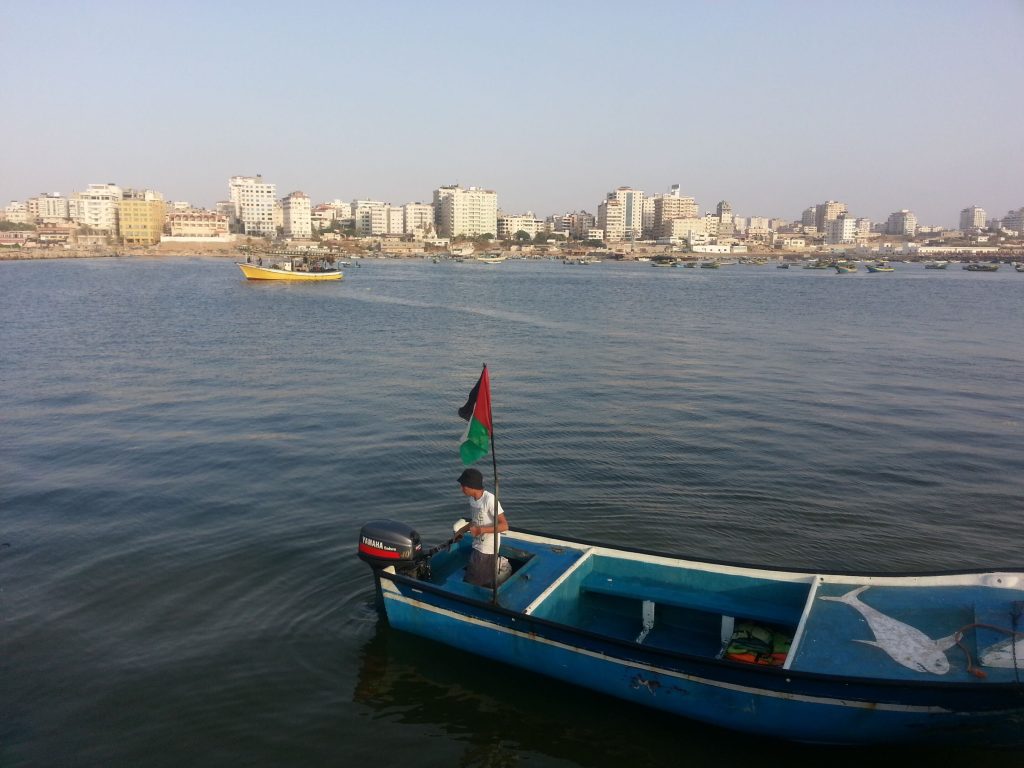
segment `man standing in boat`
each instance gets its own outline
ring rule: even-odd
[[[482,473],[478,469],[469,468],[464,470],[458,479],[463,494],[468,497],[471,514],[471,520],[467,527],[462,526],[473,538],[472,550],[464,581],[480,586],[490,588],[494,586],[494,561],[495,553],[500,547],[500,534],[508,530],[509,526],[500,502],[497,505],[497,522],[495,526],[495,498],[493,494],[485,490]],[[498,584],[504,581],[511,572],[511,567],[507,559],[499,555],[498,572]],[[493,537],[497,534],[499,538],[496,549]]]

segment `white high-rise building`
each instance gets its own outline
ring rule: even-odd
[[[770,232],[771,230],[769,217],[751,216],[746,222],[746,232],[750,235],[764,235]]]
[[[357,199],[352,202],[353,217],[356,234],[363,237],[368,236],[385,234],[387,230],[388,219],[387,210],[389,206],[386,202],[364,199]]]
[[[1024,234],[1024,207],[1014,210],[1010,210],[1001,222],[1002,226],[1007,229],[1018,233],[1019,234]]]
[[[906,209],[891,214],[888,218],[886,226],[886,233],[892,235],[901,235],[911,237],[915,235],[917,227],[917,220],[915,214]]]
[[[668,194],[663,194],[645,198],[645,210],[649,201],[653,204],[654,214],[651,234],[660,237],[670,237],[671,221],[678,218],[694,218],[699,216],[699,209],[693,197],[681,195],[678,184],[673,184]]]
[[[311,204],[309,197],[302,192],[298,191],[290,193],[287,197],[282,199],[283,219],[282,223],[284,236],[293,239],[307,240],[312,238]]]
[[[272,236],[276,235],[275,219],[276,197],[276,185],[263,182],[262,177],[258,175],[254,177],[238,176],[232,177],[229,181],[230,198],[234,206],[234,216],[243,234],[262,236],[267,235]]]
[[[9,222],[19,224],[25,224],[29,222],[29,206],[24,202],[12,200],[4,209],[3,214],[3,218]]]
[[[642,233],[645,238],[655,237],[655,220],[656,216],[655,203],[655,197],[648,196],[643,199],[642,208]]]
[[[644,192],[627,186],[623,186],[608,194],[606,200],[616,200],[622,207],[622,212],[624,231],[622,239],[640,239],[643,233],[644,201]],[[607,233],[606,227],[606,238],[612,239]]]
[[[434,208],[430,203],[408,203],[403,206],[404,216],[404,232],[418,239],[432,236],[436,234],[434,227]]]
[[[512,239],[520,232],[525,232],[530,238],[534,238],[538,232],[543,231],[543,224],[531,211],[524,214],[518,215],[499,214],[497,221],[497,235],[499,239],[508,240]]]
[[[848,209],[845,203],[829,200],[814,207],[815,211],[815,224],[818,232],[827,232],[827,227],[828,223],[847,213]]]
[[[439,224],[438,234],[443,237],[467,236],[472,237],[488,234],[493,236],[497,234],[497,192],[474,187],[466,189],[457,186],[443,187],[434,192],[436,222]]]
[[[44,193],[28,201],[30,211],[38,221],[45,223],[58,223],[66,221],[70,218],[69,213],[69,204],[68,199],[63,197],[58,193]]]
[[[624,240],[626,236],[625,213],[625,207],[619,200],[609,196],[605,201],[599,204],[597,218],[597,227],[603,231],[605,242],[616,242]]]
[[[391,235],[402,235],[405,231],[405,220],[404,207],[388,205],[385,210],[385,233]]]
[[[707,241],[708,229],[708,223],[705,217],[694,216],[690,217],[679,217],[666,221],[663,226],[661,237],[668,238],[684,239],[693,244],[695,240],[702,244]]]
[[[986,213],[984,209],[977,206],[971,206],[960,211],[960,223],[959,228],[961,232],[969,233],[985,229],[986,225]]]
[[[114,184],[90,184],[85,191],[76,193],[69,199],[69,216],[76,224],[113,235],[118,232],[118,213],[123,194],[122,189]]]
[[[847,244],[855,242],[857,230],[856,219],[842,214],[836,218],[826,220],[825,234],[827,244]]]

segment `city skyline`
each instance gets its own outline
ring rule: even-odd
[[[661,194],[675,182],[706,211],[727,199],[738,215],[798,219],[805,207],[827,199],[844,200],[853,214],[881,222],[893,212],[911,208],[922,223],[956,227],[961,209],[976,204],[997,218],[1023,203],[1024,113],[1018,94],[1024,59],[1017,41],[1024,26],[1024,4],[991,0],[971,6],[951,3],[864,3],[854,10],[787,3],[764,6],[644,3],[628,8],[634,26],[625,25],[618,5],[556,6],[526,3],[511,24],[491,6],[393,4],[384,9],[312,3],[287,16],[268,3],[253,3],[243,16],[185,1],[168,10],[110,1],[91,8],[58,2],[44,19],[29,5],[12,8],[0,58],[0,78],[12,109],[0,124],[0,201],[23,200],[48,191],[69,195],[91,183],[114,181],[124,187],[151,188],[206,208],[227,197],[224,179],[236,174],[262,174],[282,193],[301,189],[315,202],[361,197],[400,203],[428,200],[438,185],[457,184],[498,190],[502,211],[545,215],[581,209],[594,213],[608,191],[624,186]]]

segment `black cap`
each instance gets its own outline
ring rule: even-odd
[[[482,473],[478,469],[469,468],[464,470],[458,479],[460,485],[474,489],[483,490],[484,486]]]

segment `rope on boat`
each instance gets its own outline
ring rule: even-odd
[[[964,652],[967,662],[967,672],[980,679],[984,679],[988,676],[986,672],[974,666],[971,652],[962,642],[964,633],[975,628],[982,628],[1010,635],[1013,638],[1024,637],[1024,633],[1016,629],[1021,612],[1021,604],[1015,604],[1011,614],[1014,629],[1009,629],[990,624],[977,622],[965,625],[953,634],[957,638],[956,645]],[[1020,686],[1020,671],[1016,654],[1016,642],[1011,643],[1016,681]]]

